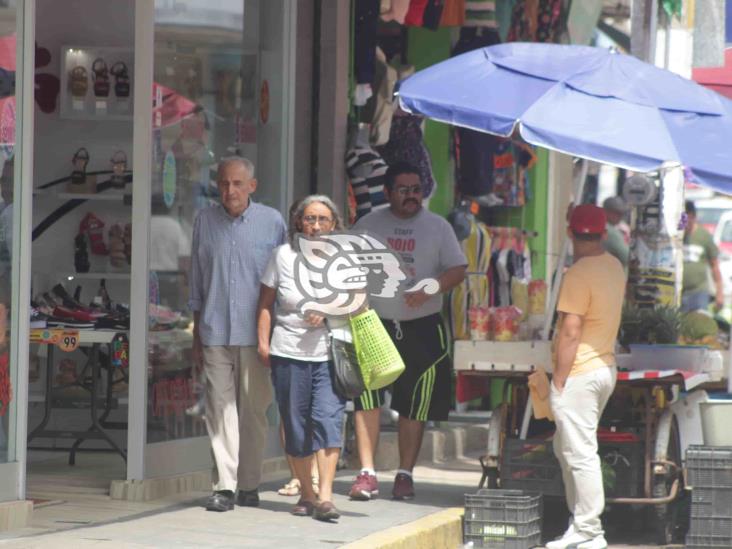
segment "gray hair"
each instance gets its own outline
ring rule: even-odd
[[[248,173],[250,178],[253,178],[255,174],[255,167],[254,163],[245,157],[239,156],[234,155],[223,158],[218,164],[217,179],[218,180],[219,175],[223,170],[226,167],[233,164],[237,164],[242,166],[246,169]]]
[[[334,220],[333,231],[343,230],[344,226],[342,219],[337,206],[328,196],[315,194],[316,195],[310,195],[300,200],[289,219],[288,234],[291,246],[294,244],[294,238],[297,233],[301,231],[302,221],[305,209],[310,205],[314,203],[322,203],[330,210]]]

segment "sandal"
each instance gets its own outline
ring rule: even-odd
[[[291,509],[290,513],[295,516],[312,516],[316,505],[315,503],[307,500],[300,499],[295,506]]]
[[[300,484],[297,478],[292,479],[276,492],[280,495],[285,496],[299,496],[301,491],[300,490]]]
[[[69,72],[69,84],[72,96],[78,98],[86,96],[88,88],[87,72],[84,66],[76,66]]]
[[[110,86],[108,69],[106,62],[101,58],[97,58],[92,65],[92,75],[94,94],[97,97],[105,97],[109,96]]]
[[[71,174],[71,183],[75,185],[82,185],[86,183],[86,169],[90,159],[89,153],[86,148],[82,147],[76,151],[72,159],[73,170]]]
[[[127,181],[125,172],[127,171],[127,156],[123,151],[119,150],[112,156],[110,160],[112,167],[112,171],[113,173],[110,180],[111,186],[115,188],[124,189]]]
[[[109,72],[115,77],[115,95],[119,98],[127,98],[130,94],[130,87],[128,69],[125,63],[121,61],[119,61],[112,65]]]
[[[311,477],[312,483],[312,487],[315,494],[317,497],[319,494],[319,477],[317,476],[313,476]]]

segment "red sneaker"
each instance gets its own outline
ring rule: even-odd
[[[366,472],[360,472],[357,476],[355,481],[352,486],[349,493],[349,497],[354,500],[367,501],[378,496],[378,486],[377,477]]]
[[[406,500],[413,499],[415,495],[413,481],[412,477],[403,473],[398,473],[395,478],[392,493],[393,499],[398,500]]]

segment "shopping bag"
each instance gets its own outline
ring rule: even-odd
[[[553,422],[554,418],[550,404],[550,383],[545,371],[543,368],[539,367],[537,370],[528,376],[528,385],[533,409],[534,417],[537,419],[547,418]]]
[[[350,323],[359,364],[365,385],[370,390],[380,389],[393,383],[405,369],[405,365],[394,343],[374,310],[368,310],[350,319]]]

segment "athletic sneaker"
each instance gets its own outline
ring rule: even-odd
[[[566,534],[561,538],[547,543],[545,547],[548,549],[603,549],[607,548],[607,543],[603,535],[590,538],[578,532],[573,532],[567,536]]]
[[[412,477],[404,473],[398,473],[395,478],[392,493],[393,499],[400,500],[406,500],[413,499],[415,495],[413,481]]]
[[[349,497],[354,500],[366,501],[378,497],[378,486],[377,477],[368,473],[369,472],[362,471],[357,475],[356,479],[351,488],[349,493]]]

